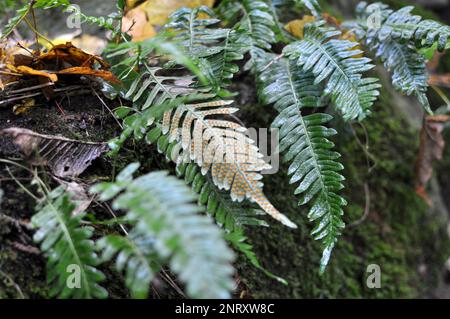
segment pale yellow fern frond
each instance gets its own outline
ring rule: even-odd
[[[210,173],[214,184],[220,189],[230,191],[231,197],[234,201],[241,201],[247,198],[255,202],[267,213],[275,219],[292,228],[296,228],[295,224],[277,210],[264,195],[261,171],[269,169],[270,165],[265,162],[262,155],[252,139],[245,134],[246,128],[235,122],[222,118],[226,116],[230,116],[239,109],[229,106],[234,102],[222,100],[197,104],[180,105],[177,109],[166,112],[163,117],[162,128],[163,134],[168,134],[170,142],[179,141],[179,149],[173,151],[180,152],[179,160],[191,160],[201,167],[202,174]]]

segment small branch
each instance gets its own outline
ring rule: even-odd
[[[369,186],[367,182],[364,183],[365,201],[365,207],[363,216],[358,220],[348,225],[347,228],[350,228],[355,227],[359,225],[365,221],[368,216],[370,212],[370,202],[371,204],[370,191]]]
[[[41,253],[41,251],[37,248],[29,245],[25,245],[17,242],[12,242],[12,246],[17,249],[23,252],[35,255],[40,255]]]

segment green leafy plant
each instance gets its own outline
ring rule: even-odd
[[[116,267],[119,272],[126,268],[126,282],[136,297],[144,297],[148,294],[149,284],[155,273],[158,266],[155,261],[154,254],[163,260],[167,260],[171,269],[186,285],[187,293],[193,298],[227,298],[233,287],[233,281],[231,277],[234,269],[230,266],[234,256],[225,243],[221,231],[207,217],[199,215],[201,207],[192,202],[197,198],[182,182],[164,172],[154,172],[132,179],[132,173],[139,167],[135,164],[131,164],[118,175],[115,183],[101,183],[93,188],[93,192],[99,192],[101,200],[108,200],[117,196],[113,203],[113,208],[127,211],[127,219],[135,225],[127,239],[121,237],[110,235],[100,240],[99,244],[103,251],[103,259],[108,260],[117,254]]]
[[[31,220],[32,225],[38,229],[34,236],[34,240],[40,244],[41,249],[47,257],[47,280],[51,288],[50,294],[62,298],[105,298],[108,292],[98,284],[104,279],[104,274],[95,268],[100,262],[95,250],[95,245],[92,239],[94,228],[80,225],[84,214],[72,215],[76,207],[71,201],[68,194],[60,187],[47,194],[43,202],[37,206],[37,212]]]

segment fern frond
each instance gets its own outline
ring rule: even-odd
[[[128,219],[136,224],[133,231],[144,236],[154,237],[154,249],[162,260],[169,260],[170,269],[178,275],[181,281],[185,283],[188,295],[195,298],[228,298],[234,284],[231,277],[233,270],[230,264],[233,259],[233,254],[226,245],[221,232],[208,218],[199,214],[201,207],[193,203],[195,196],[186,186],[183,182],[173,177],[168,176],[166,172],[152,172],[130,181],[129,178],[121,178],[117,184],[111,183],[101,183],[92,190],[96,192],[110,191],[112,188],[119,192],[124,191],[113,201],[113,208],[126,211]],[[129,255],[125,252],[123,258],[127,259],[128,263],[133,262],[134,255]],[[134,170],[129,170],[126,176]],[[126,267],[133,267],[132,263]],[[129,280],[134,283],[134,278]]]
[[[294,2],[306,8],[316,17],[321,17],[322,11],[322,9],[320,5],[317,0],[294,0]]]
[[[275,35],[274,30],[276,26],[268,4],[260,0],[244,0],[240,1],[232,0],[224,0],[220,5],[219,9],[220,15],[224,17],[227,22],[234,24],[235,20],[239,22],[235,26],[239,29],[249,34],[249,40],[251,60],[245,66],[246,71],[255,67],[258,58],[263,50],[269,50],[275,41]]]
[[[170,15],[169,22],[165,25],[165,29],[176,34],[171,39],[176,42],[182,47],[184,47],[190,57],[195,60],[201,59],[202,61],[198,64],[200,68],[207,68],[203,71],[206,75],[211,74],[208,79],[217,91],[230,85],[233,77],[239,70],[238,66],[233,62],[243,59],[245,53],[249,51],[249,36],[241,30],[228,29],[217,27],[220,20],[209,18],[201,18],[205,14],[211,17],[215,16],[214,12],[207,7],[203,6],[195,9],[183,8]]]
[[[107,292],[98,283],[104,279],[104,275],[94,267],[100,263],[95,251],[95,245],[91,239],[93,232],[92,227],[81,227],[82,214],[72,216],[75,206],[69,199],[62,188],[57,188],[48,195],[43,205],[37,207],[38,211],[32,218],[32,225],[38,229],[34,236],[34,240],[41,244],[41,249],[47,257],[47,271],[48,281],[51,286],[51,295],[63,298],[107,298]]]
[[[432,113],[426,94],[428,87],[428,76],[426,68],[425,58],[410,44],[401,44],[391,39],[388,39],[383,42],[378,43],[374,49],[376,56],[380,58],[387,70],[392,71],[392,83],[395,89],[409,95],[415,94],[419,101],[424,107],[427,112]]]
[[[342,206],[346,206],[346,201],[336,193],[343,188],[342,182],[345,178],[339,173],[344,167],[336,161],[341,155],[331,150],[334,145],[327,138],[337,133],[334,129],[323,127],[332,117],[328,115],[319,113],[303,116],[299,110],[284,110],[275,120],[272,126],[280,128],[280,150],[286,150],[285,160],[293,160],[287,173],[292,175],[290,183],[300,183],[294,194],[302,195],[299,205],[312,202],[312,206],[308,214],[309,220],[317,225],[312,232],[315,239],[322,242],[324,249],[320,267],[323,272],[329,260],[331,252],[345,225],[342,220],[343,211]]]
[[[162,69],[161,67],[151,67],[144,63],[143,66],[144,70],[140,74],[133,82],[125,95],[125,98],[131,100],[133,102],[134,106],[141,110],[144,110],[154,105],[161,105],[169,100],[173,100],[181,95],[186,95],[195,91],[189,87],[193,80],[193,78],[189,76],[169,76],[159,75]]]
[[[369,5],[362,1],[356,8],[358,20],[349,22],[343,24],[344,28],[351,30],[360,40],[364,40],[368,48],[383,62],[386,69],[392,73],[392,83],[395,89],[407,95],[415,95],[428,113],[432,113],[426,94],[428,87],[428,75],[426,69],[425,59],[418,50],[413,41],[414,37],[409,33],[417,31],[406,32],[402,35],[394,36],[393,32],[392,25],[398,22],[398,28],[401,21],[406,19],[409,23],[418,22],[413,26],[416,28],[421,18],[417,16],[412,16],[405,13],[410,11],[411,8],[406,7],[406,11],[393,12],[387,5],[380,3],[374,3]],[[381,28],[368,28],[367,22],[370,17],[376,15],[379,20],[380,18]],[[439,36],[438,33],[432,33],[433,36]],[[425,20],[421,22],[429,23]]]
[[[411,14],[411,11],[415,8],[412,6],[407,6],[395,11],[389,11],[385,10],[386,13],[389,13],[382,23],[381,28],[377,31],[378,39],[382,42],[389,38],[403,42],[414,41],[417,47],[429,47],[437,42],[439,51],[444,50],[448,39],[450,36],[450,27],[433,20],[423,20],[421,16]],[[372,9],[377,7],[371,6]]]
[[[356,118],[363,119],[370,111],[370,109],[379,94],[378,89],[380,86],[377,78],[363,78],[361,74],[373,68],[369,58],[354,58],[363,51],[354,48],[359,44],[346,40],[334,39],[342,32],[329,28],[322,27],[323,22],[315,24],[309,24],[305,27],[304,34],[304,39],[293,43],[285,47],[283,51],[286,56],[297,61],[297,64],[302,66],[305,71],[311,71],[316,78],[315,83],[317,84],[327,80],[324,93],[330,96],[335,106],[341,111],[343,118],[347,120]]]
[[[205,103],[180,105],[175,111],[165,112],[161,128],[163,134],[169,134],[169,142],[178,141],[182,149],[189,155],[189,159],[201,167],[201,171],[204,175],[210,172],[214,183],[219,189],[229,190],[233,201],[241,201],[248,198],[255,202],[266,212],[275,219],[290,227],[297,227],[288,218],[280,213],[268,200],[262,192],[261,171],[270,167],[263,159],[257,147],[251,139],[244,134],[245,128],[235,122],[224,120],[216,119],[215,116],[231,115],[236,112],[237,108],[227,107],[234,101],[214,101]]]
[[[450,35],[450,27],[434,20],[423,20],[421,16],[411,14],[414,7],[407,6],[395,11],[385,4],[380,2],[369,4],[363,1],[357,5],[356,10],[358,20],[351,23],[361,32],[367,32],[367,38],[376,38],[379,42],[383,42],[389,38],[401,43],[414,43],[416,48],[426,47],[430,47],[437,43],[437,47],[439,51],[444,50]],[[380,25],[371,27],[367,22],[369,17],[375,18]],[[344,25],[346,28],[352,24],[346,23]]]
[[[146,70],[148,65],[147,61],[153,57],[160,55],[165,55],[170,57],[171,61],[183,66],[189,70],[198,77],[199,81],[206,83],[206,79],[192,60],[176,43],[171,42],[164,36],[156,36],[141,42],[125,42],[118,44],[111,44],[105,49],[104,54],[111,64],[111,69],[123,83],[124,87],[129,87],[135,79],[139,77],[141,69]]]
[[[339,172],[344,168],[337,160],[341,155],[331,150],[334,145],[327,138],[336,134],[335,130],[324,126],[331,119],[330,115],[318,113],[304,116],[301,109],[325,106],[322,95],[322,88],[314,82],[316,78],[310,73],[304,71],[293,62],[286,59],[280,59],[269,67],[260,75],[259,80],[263,87],[260,94],[265,104],[273,104],[279,113],[272,126],[280,129],[280,151],[285,152],[284,159],[291,162],[287,173],[292,176],[289,183],[299,183],[295,193],[302,196],[299,205],[312,203],[308,216],[309,220],[317,225],[312,233],[316,240],[321,240],[324,250],[321,262],[321,271],[323,272],[328,262],[332,250],[344,226],[342,219],[343,212],[342,206],[346,205],[346,201],[337,193],[343,188],[342,182],[344,178]],[[267,60],[273,60],[273,56],[269,54]]]

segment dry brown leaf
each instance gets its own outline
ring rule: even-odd
[[[93,76],[102,78],[107,81],[114,83],[120,83],[120,81],[116,78],[112,72],[104,70],[95,70],[88,67],[74,67],[65,69],[62,70],[57,72],[57,74],[66,75],[80,75]]]
[[[53,82],[56,82],[58,79],[57,75],[52,73],[49,73],[44,71],[36,70],[30,67],[21,65],[16,68],[15,68],[17,72],[25,75],[40,76],[45,77],[49,79]]]
[[[450,115],[436,115],[434,116],[427,116],[420,133],[420,146],[418,155],[416,161],[416,193],[424,199],[427,203],[431,205],[431,203],[426,192],[425,188],[429,180],[431,179],[433,170],[433,162],[442,159],[443,152],[445,145],[445,141],[442,135],[445,123],[450,121]]]
[[[148,19],[144,11],[138,8],[129,11],[122,21],[122,31],[128,33],[132,37],[133,41],[142,41],[146,39],[150,38],[156,35],[156,32],[153,26]]]
[[[55,176],[62,177],[75,177],[81,174],[90,165],[93,160],[97,158],[103,153],[110,150],[106,143],[99,143],[73,140],[62,137],[49,135],[42,135],[27,129],[17,128],[8,128],[0,131],[0,135],[12,136],[14,144],[18,146],[24,155],[33,165],[48,166],[52,171]]]
[[[11,71],[11,66],[18,65],[26,64],[25,60],[26,61],[32,60],[32,56],[25,49],[20,47],[17,42],[11,41],[6,42],[0,42],[0,89],[3,90],[6,85],[13,82],[17,81],[20,75],[12,69]],[[28,44],[23,42],[22,46],[26,47]]]
[[[428,84],[435,86],[450,88],[450,74],[433,74],[431,75],[430,75],[428,80]]]
[[[345,31],[340,37],[340,39],[358,43],[358,42],[355,35],[352,31]],[[361,53],[353,56],[351,57],[353,58],[363,58],[365,54]],[[360,45],[354,46],[356,47],[349,49],[352,50],[362,50],[362,49]]]
[[[203,5],[211,7],[214,5],[215,0],[147,0],[147,1],[128,11],[124,17],[122,23],[122,31],[127,32],[131,35],[134,41],[141,41],[154,36],[156,32],[155,26],[161,26],[165,24],[170,14],[180,8],[185,7],[194,8]],[[130,1],[126,3],[133,7],[137,1]]]
[[[70,198],[75,205],[76,206],[72,213],[72,216],[76,216],[86,211],[92,202],[94,198],[88,195],[88,188],[86,185],[82,185],[76,182],[68,182],[58,178],[55,178],[65,190],[69,194]]]
[[[104,61],[101,57],[87,53],[80,49],[74,46],[70,41],[65,44],[55,45],[51,50],[37,57],[37,61],[40,61],[46,63],[52,63],[56,61],[61,60],[66,62],[73,66],[86,66],[93,67],[95,62],[98,62],[102,68],[109,68],[109,64]]]
[[[339,29],[342,23],[340,20],[326,12],[322,14],[322,18],[326,21],[326,23],[335,27]]]

